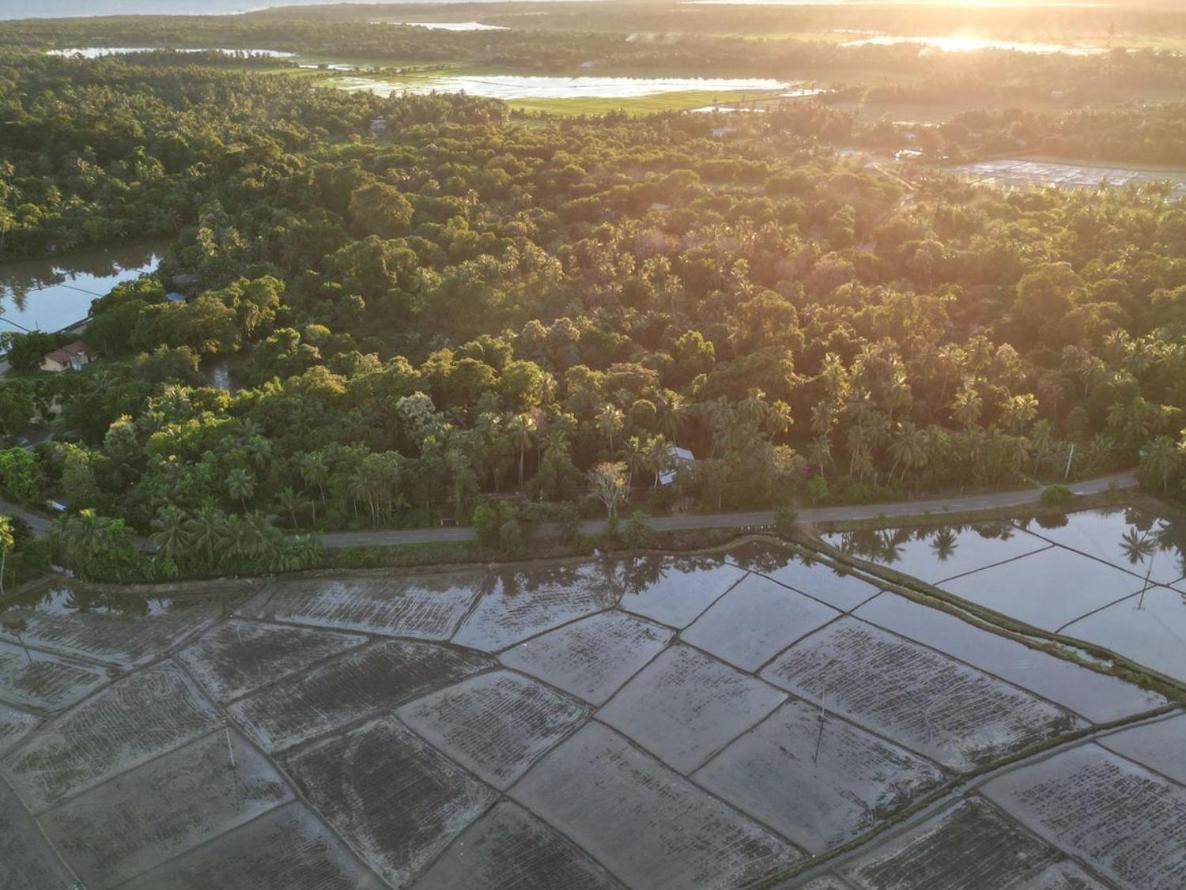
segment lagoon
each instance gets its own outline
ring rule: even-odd
[[[0,265],[0,332],[57,331],[73,325],[87,317],[93,300],[107,294],[115,285],[153,271],[161,261],[160,245],[142,246],[86,251],[52,259],[16,261]]]

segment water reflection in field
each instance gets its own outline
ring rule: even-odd
[[[1169,169],[1141,168],[1071,164],[1032,159],[999,159],[968,164],[950,168],[950,172],[969,177],[981,182],[1008,187],[1028,187],[1052,185],[1073,188],[1092,188],[1105,184],[1113,186],[1140,185],[1168,182],[1174,194],[1186,194],[1186,171]]]
[[[828,534],[825,541],[848,554],[885,565],[926,581],[972,603],[1042,629],[1104,646],[1116,653],[1179,680],[1186,680],[1186,532],[1174,519],[1136,508],[1082,511],[1067,516],[1013,523],[892,529]]]

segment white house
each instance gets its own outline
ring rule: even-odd
[[[659,484],[664,485],[672,484],[675,480],[680,467],[694,463],[695,459],[693,453],[688,449],[673,445],[668,445],[667,451],[668,459],[667,463],[668,468],[659,474]]]

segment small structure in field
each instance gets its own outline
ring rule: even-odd
[[[668,445],[667,452],[667,468],[659,473],[659,484],[664,486],[674,483],[681,466],[689,466],[696,461],[693,453],[688,449],[673,445]]]
[[[85,345],[80,341],[76,341],[44,355],[40,370],[57,373],[70,370],[77,371],[92,361],[93,356]]]

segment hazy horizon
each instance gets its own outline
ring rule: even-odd
[[[121,15],[217,15],[238,14],[280,7],[350,5],[425,5],[470,3],[485,4],[503,3],[508,0],[342,0],[338,2],[331,0],[44,0],[31,10],[29,0],[0,0],[0,20],[114,16]],[[906,6],[949,5],[972,9],[983,7],[1114,7],[1162,9],[1174,6],[1169,0],[1100,0],[1047,0],[1037,3],[1026,3],[1021,0],[968,0],[947,4],[942,0],[688,0],[688,2],[722,2],[743,5],[826,6]],[[509,0],[513,2],[593,2],[593,0]]]

